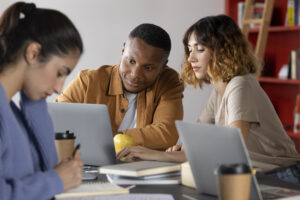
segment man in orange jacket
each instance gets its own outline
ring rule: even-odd
[[[165,149],[175,144],[178,140],[178,136],[174,122],[176,120],[182,120],[183,116],[183,107],[182,102],[184,86],[176,71],[166,66],[171,48],[171,41],[167,32],[160,27],[152,24],[141,24],[131,31],[128,39],[124,44],[122,51],[122,56],[120,64],[113,66],[104,65],[94,70],[82,70],[61,95],[57,99],[58,102],[71,102],[101,104],[106,104],[109,110],[112,128],[114,133],[120,132],[131,135],[136,145],[140,145],[154,149]]]

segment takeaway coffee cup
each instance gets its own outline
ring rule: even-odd
[[[75,137],[74,133],[72,133],[68,130],[65,132],[61,132],[55,133],[55,143],[59,159],[59,162],[67,158],[71,158],[72,156],[73,151],[76,137]]]
[[[251,181],[251,171],[248,165],[244,164],[233,164],[229,165],[220,165],[216,170],[218,184],[219,200],[248,200],[249,198],[250,189]]]

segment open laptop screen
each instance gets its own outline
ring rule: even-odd
[[[106,105],[98,104],[65,103],[48,103],[48,112],[49,112],[53,122],[55,132],[65,132],[68,130],[75,133],[76,139],[75,143],[80,143],[81,147],[80,151],[82,154],[81,158],[84,164],[91,165],[101,166],[114,164],[116,160],[113,141],[113,137],[109,115],[108,110]]]
[[[191,167],[196,185],[199,192],[213,195],[217,195],[218,191],[217,186],[217,179],[214,171],[219,165],[224,164],[243,163],[248,164],[251,168],[251,164],[248,153],[241,134],[238,129],[223,126],[219,126],[207,124],[191,123],[180,121],[175,121],[180,138],[183,143],[184,150]],[[250,199],[253,200],[258,200],[262,199],[256,179],[253,175],[252,177]]]

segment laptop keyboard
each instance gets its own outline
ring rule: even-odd
[[[300,191],[286,188],[279,187],[267,185],[260,184],[259,187],[261,191],[262,196],[264,200],[269,200],[275,199],[292,196],[300,195]]]
[[[108,180],[105,174],[92,174],[83,172],[82,175],[82,181],[85,182],[108,182]]]
[[[108,180],[105,174],[99,174],[98,169],[100,167],[94,166],[86,166],[86,164],[83,168],[82,173],[82,181],[85,182],[107,182]]]
[[[279,196],[276,194],[274,194],[266,192],[261,192],[263,199],[264,200],[268,200],[277,199],[281,197],[283,196]]]

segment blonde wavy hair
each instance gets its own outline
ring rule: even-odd
[[[191,26],[186,32],[183,39],[185,54],[185,58],[182,67],[181,77],[186,84],[190,84],[196,87],[198,85],[202,87],[203,82],[208,83],[220,80],[228,83],[233,77],[250,73],[260,75],[260,64],[254,54],[252,47],[246,38],[245,38],[237,24],[229,17],[225,15],[220,15],[216,16],[209,16],[201,19]],[[198,80],[195,75],[190,63],[188,62],[189,54],[188,44],[190,37],[194,33],[198,43],[208,48],[211,53],[211,58],[208,64],[207,75],[204,79]]]

